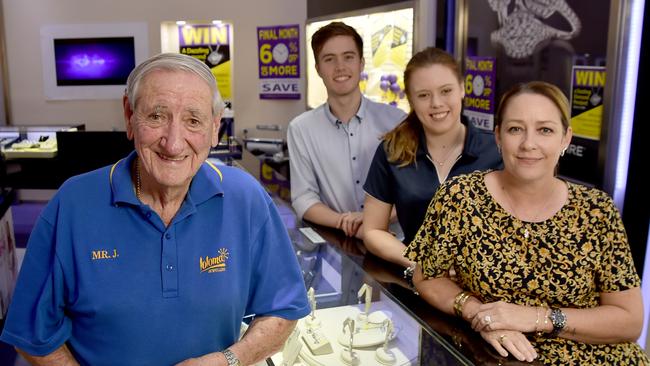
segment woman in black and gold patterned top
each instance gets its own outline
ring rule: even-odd
[[[414,279],[419,292],[427,301],[440,310],[463,317],[503,356],[510,354],[520,360],[537,361],[550,365],[650,365],[650,359],[635,342],[642,328],[643,312],[639,278],[635,270],[622,221],[611,199],[601,191],[566,182],[554,176],[557,162],[569,144],[572,134],[569,124],[568,100],[557,87],[543,82],[532,82],[516,86],[504,95],[497,114],[495,136],[504,160],[504,169],[500,171],[478,172],[453,178],[442,186],[429,207],[424,223],[405,252],[408,258],[418,263]],[[455,283],[448,277],[450,269],[454,269],[457,276]]]

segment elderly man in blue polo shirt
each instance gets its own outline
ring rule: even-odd
[[[215,167],[206,161],[210,147],[216,144],[222,105],[214,77],[206,65],[193,58],[177,54],[161,54],[146,61],[134,69],[129,77],[123,103],[128,137],[134,140],[135,152],[111,166],[72,178],[63,185],[39,218],[31,237],[1,340],[13,345],[32,363],[38,365],[237,365],[258,362],[279,349],[298,319],[310,312],[304,284],[284,226],[270,198],[251,176],[237,168]],[[244,336],[238,341],[242,317],[254,313],[255,318]]]

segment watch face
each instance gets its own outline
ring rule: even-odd
[[[566,316],[561,310],[556,308],[551,310],[549,317],[551,321],[553,327],[552,336],[556,336],[559,335],[566,325]]]
[[[289,52],[288,48],[287,47],[284,43],[277,43],[273,48],[272,52],[274,61],[280,64],[282,64],[286,62],[288,58]]]
[[[476,75],[473,80],[472,82],[473,88],[473,94],[476,96],[480,96],[483,94],[484,88],[484,80],[482,76],[480,75]]]

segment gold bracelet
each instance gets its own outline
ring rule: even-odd
[[[462,310],[464,305],[471,295],[468,291],[462,291],[455,297],[454,302],[454,306],[453,304],[454,311],[457,316],[462,318]]]
[[[464,291],[462,291],[456,295],[454,299],[453,308],[456,315],[459,316],[459,303],[462,298],[466,296],[466,292]]]
[[[537,337],[541,337],[543,336],[545,332],[543,331],[545,330],[547,325],[548,325],[548,315],[547,315],[550,309],[546,306],[544,306],[540,307],[544,310],[544,324],[542,329],[537,331],[536,332]]]

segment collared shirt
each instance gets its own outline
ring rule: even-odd
[[[440,185],[437,171],[428,154],[425,137],[422,132],[419,139],[415,162],[403,167],[398,167],[399,163],[389,163],[383,143],[377,149],[364,186],[365,191],[371,196],[383,202],[395,205],[398,220],[404,232],[404,243],[408,244],[412,240],[423,221],[429,204]],[[495,139],[492,132],[479,129],[467,124],[467,131],[462,153],[451,169],[448,178],[462,174],[470,173],[476,170],[499,169],[502,165],[502,159],[496,148]]]
[[[382,136],[405,118],[406,114],[398,108],[389,105],[373,102],[362,96],[360,107],[356,114],[347,124],[337,120],[326,103],[295,118],[289,125],[287,135],[290,163],[292,205],[300,219],[313,204],[321,202],[337,212],[362,211],[364,199],[363,185],[375,150]]]
[[[43,211],[31,235],[4,330],[0,339],[34,355],[47,355],[67,342],[73,354],[82,365],[172,365],[188,358],[222,350],[237,341],[243,315],[250,314],[275,316],[297,320],[310,312],[302,277],[285,228],[270,198],[250,175],[236,168],[218,167],[204,162],[193,179],[185,199],[171,223],[166,227],[158,215],[136,198],[129,169],[137,154],[133,153],[115,165],[72,178],[65,183]]]

